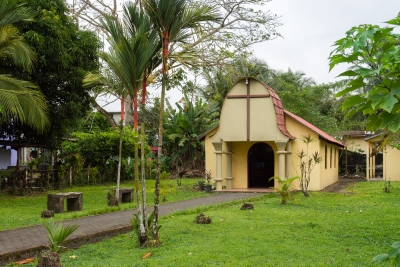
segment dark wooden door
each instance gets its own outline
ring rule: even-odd
[[[274,181],[269,181],[270,177],[274,177],[274,152],[272,148],[268,144],[264,143],[256,143],[249,149],[248,156],[248,188],[266,188],[274,186]]]

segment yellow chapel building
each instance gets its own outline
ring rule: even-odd
[[[286,178],[300,175],[300,160],[297,155],[301,150],[307,151],[307,147],[300,137],[310,135],[315,141],[308,144],[308,154],[310,155],[316,151],[324,158],[321,163],[316,165],[312,171],[308,190],[321,190],[338,180],[339,156],[339,149],[345,147],[342,143],[303,119],[290,112],[285,110],[279,97],[271,87],[253,78],[248,77],[240,80],[231,88],[224,100],[221,111],[219,124],[213,127],[198,138],[205,141],[205,167],[207,171],[211,171],[217,190],[232,189],[262,188],[279,187],[275,180],[270,181],[270,177],[276,176]],[[299,188],[299,182],[295,180],[296,187]]]

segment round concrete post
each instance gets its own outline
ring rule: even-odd
[[[218,191],[222,190],[222,152],[222,142],[215,142],[211,143],[213,144],[215,151],[214,153],[216,154],[216,176],[214,179],[214,180],[216,183],[216,190]]]
[[[226,171],[226,175],[225,179],[227,180],[227,189],[232,189],[232,179],[233,181],[232,172],[232,146],[231,142],[227,142],[226,145],[227,145],[226,152],[224,152],[226,155],[226,165],[227,169]]]
[[[279,163],[278,174],[280,178],[284,179],[286,178],[285,171],[286,167],[285,160],[286,162],[285,156],[287,152],[286,153],[286,149],[287,141],[275,141],[275,143],[278,149],[277,153],[279,157],[278,158]]]

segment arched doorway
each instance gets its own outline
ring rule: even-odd
[[[274,180],[269,181],[270,177],[274,177],[274,152],[272,148],[268,144],[264,143],[256,143],[249,149],[248,154],[248,188],[266,188],[274,186]]]

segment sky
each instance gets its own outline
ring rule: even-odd
[[[346,69],[346,66],[340,67],[336,67],[329,73],[329,54],[334,49],[332,46],[335,41],[345,37],[345,33],[354,26],[362,24],[371,24],[385,26],[384,22],[396,17],[400,10],[400,0],[273,0],[265,5],[265,9],[282,16],[281,21],[285,24],[277,29],[284,37],[270,41],[255,45],[254,48],[256,56],[265,60],[272,69],[281,70],[286,70],[290,67],[292,71],[300,71],[306,74],[306,76],[314,79],[318,84],[331,82],[335,81],[335,77]]]
[[[282,25],[276,30],[284,37],[254,45],[255,56],[266,61],[270,68],[277,70],[285,70],[299,71],[312,78],[319,84],[331,82],[338,80],[337,75],[346,70],[346,66],[337,66],[329,73],[329,55],[332,50],[335,41],[344,37],[346,32],[354,26],[362,24],[371,24],[385,26],[384,22],[396,17],[400,10],[400,0],[273,0],[265,5],[264,9],[281,16]],[[175,92],[169,95],[170,102],[173,103],[181,98],[179,92]],[[119,110],[119,102],[112,104],[105,108],[109,111]],[[153,92],[154,97],[160,93]]]

